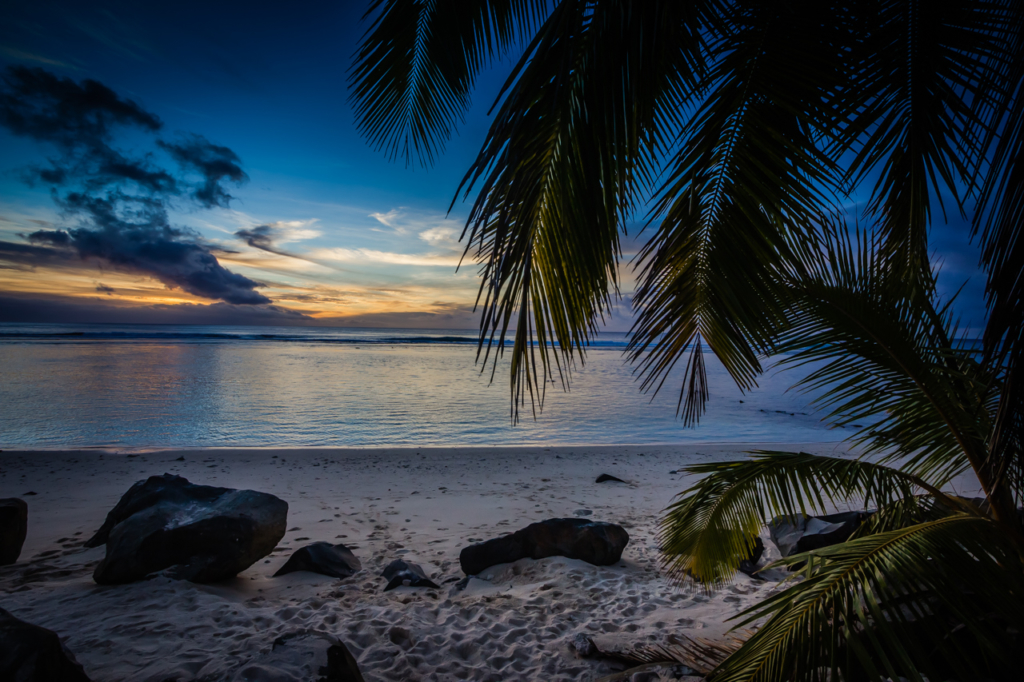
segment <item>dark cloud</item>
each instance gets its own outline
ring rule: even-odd
[[[158,131],[162,126],[160,119],[134,102],[122,99],[111,89],[94,80],[84,80],[79,84],[70,79],[59,77],[43,69],[14,66],[7,70],[0,99],[0,123],[17,135],[52,143],[66,150],[78,149],[83,146],[103,146],[110,140],[114,126],[136,126],[152,132]]]
[[[59,203],[66,212],[81,216],[87,226],[63,230],[41,230],[27,235],[29,243],[66,250],[83,259],[96,258],[120,270],[143,273],[155,277],[171,288],[178,288],[198,296],[226,301],[235,304],[268,304],[271,300],[254,290],[261,284],[225,269],[192,232],[169,224],[166,211],[160,202],[151,199],[118,195],[107,197],[96,197],[73,192],[60,199]],[[125,212],[131,216],[132,220],[124,219]]]
[[[96,291],[101,293],[105,293],[109,295],[113,294],[116,290],[113,288],[108,286],[101,283],[96,283]]]
[[[63,229],[43,229],[24,236],[29,245],[0,242],[0,258],[11,264],[30,267],[62,261],[93,260],[105,267],[152,276],[167,285],[203,297],[240,305],[268,304],[271,300],[257,291],[261,284],[226,269],[194,230],[170,225],[167,212],[173,201],[190,201],[204,208],[226,207],[232,198],[223,183],[242,183],[248,179],[236,154],[227,147],[219,146],[198,135],[185,135],[175,142],[155,141],[178,165],[179,175],[155,164],[152,154],[130,156],[111,146],[117,127],[134,127],[153,134],[161,129],[161,119],[94,80],[78,83],[37,68],[15,67],[8,69],[0,96],[0,123],[18,135],[54,145],[60,154],[48,166],[26,169],[26,182],[50,184],[56,204],[74,225]]]
[[[270,305],[260,306],[234,305],[226,303],[200,304],[166,304],[144,305],[120,303],[103,298],[86,299],[28,294],[0,294],[0,322],[40,323],[51,322],[70,324],[84,323],[131,324],[204,324],[309,326],[316,323],[314,319],[302,313]]]
[[[184,168],[197,172],[203,177],[203,181],[191,191],[191,197],[202,206],[209,208],[227,206],[233,197],[222,187],[222,182],[226,180],[239,184],[248,180],[247,174],[242,170],[238,156],[229,148],[213,144],[200,135],[191,135],[176,144],[158,140],[158,145],[165,150]]]
[[[253,228],[240,230],[235,233],[235,236],[243,240],[251,247],[280,255],[291,257],[298,257],[281,249],[275,245],[274,241],[277,236],[277,231],[270,225],[260,225]]]

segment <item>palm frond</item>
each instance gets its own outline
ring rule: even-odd
[[[948,497],[912,475],[868,461],[783,452],[757,451],[749,460],[693,465],[684,470],[689,474],[705,475],[703,479],[684,492],[667,509],[661,523],[659,538],[668,574],[679,581],[693,576],[709,589],[718,587],[731,578],[740,562],[750,554],[754,544],[754,538],[772,517],[798,514],[829,513],[838,505],[854,500],[868,506],[886,507],[902,499],[907,506],[912,505],[917,489],[925,489],[944,501]],[[957,501],[949,500],[950,505],[957,506]]]
[[[774,335],[784,323],[787,292],[776,272],[785,264],[798,264],[814,249],[818,227],[835,219],[837,172],[833,162],[820,151],[817,141],[833,124],[835,113],[824,103],[829,90],[841,79],[840,28],[832,19],[837,10],[817,2],[774,3],[731,2],[722,27],[711,47],[714,68],[708,73],[709,92],[680,132],[677,152],[651,212],[651,220],[662,218],[656,232],[640,254],[641,272],[634,304],[637,314],[628,350],[643,377],[642,389],[658,391],[679,359],[689,351],[687,374],[680,395],[680,408],[686,424],[696,424],[707,400],[701,343],[707,344],[742,389],[752,389],[761,370],[758,355],[769,349]]]
[[[741,626],[764,621],[754,635],[710,676],[716,682],[749,682],[788,679],[817,680],[877,680],[905,678],[916,681],[958,679],[1011,679],[1018,661],[1021,615],[1024,611],[1024,574],[1019,553],[996,522],[978,515],[956,514],[940,519],[889,532],[867,536],[805,554],[791,556],[780,564],[809,561],[805,578],[736,617]]]
[[[634,209],[638,190],[652,182],[654,159],[664,145],[663,121],[679,114],[674,105],[699,81],[704,55],[701,26],[712,0],[702,3],[562,2],[550,15],[505,86],[504,98],[483,148],[459,189],[478,193],[467,224],[468,244],[483,263],[479,303],[482,307],[480,348],[484,363],[504,353],[506,331],[515,326],[511,371],[514,420],[520,404],[542,402],[546,381],[557,372],[566,385],[573,363],[582,356],[618,285],[619,232]]]
[[[889,452],[888,459],[939,487],[971,466],[980,476],[1000,387],[998,377],[980,363],[972,349],[955,343],[956,331],[949,311],[935,310],[930,297],[901,295],[902,283],[892,284],[893,276],[903,279],[888,267],[888,258],[865,237],[834,236],[828,240],[827,258],[792,280],[794,305],[789,326],[781,336],[776,350],[784,356],[781,367],[810,366],[814,368],[796,386],[818,393],[813,402],[829,411],[827,418],[840,427],[869,421],[851,440],[871,452]]]
[[[349,80],[359,130],[376,148],[385,150],[392,159],[401,156],[409,163],[415,157],[424,165],[431,165],[460,121],[470,102],[469,93],[480,70],[516,42],[531,33],[550,9],[548,0],[463,0],[459,2],[415,0],[373,0],[363,20],[373,18],[356,54]]]
[[[989,361],[1005,368],[1006,377],[990,448],[996,476],[1008,481],[1015,506],[1024,501],[1024,363],[1024,257],[1024,107],[1024,4],[1017,2],[1009,5],[1008,16],[1013,28],[1007,51],[1012,57],[1002,72],[1004,87],[994,107],[999,117],[1000,127],[991,134],[996,142],[992,151],[992,162],[980,194],[979,205],[974,217],[973,230],[981,235],[982,258],[988,277],[986,292],[990,311],[984,335],[985,352]]]
[[[925,0],[887,0],[854,4],[861,40],[850,44],[851,79],[842,94],[840,109],[850,113],[831,153],[855,152],[846,177],[854,185],[876,175],[867,210],[883,234],[882,252],[891,266],[909,281],[931,286],[927,241],[933,203],[937,203],[945,216],[943,193],[951,195],[961,216],[965,216],[963,188],[973,186],[975,173],[983,161],[983,139],[990,122],[987,108],[972,106],[999,82],[998,74],[1007,24],[996,21],[1004,3],[957,0],[936,3]]]

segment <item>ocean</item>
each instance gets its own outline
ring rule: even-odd
[[[585,365],[576,367],[568,393],[557,383],[548,386],[543,407],[534,418],[527,404],[517,425],[511,424],[508,364],[500,361],[492,383],[490,367],[476,363],[476,331],[209,326],[0,324],[0,448],[145,447],[393,446],[651,444],[706,442],[826,442],[842,440],[851,432],[829,429],[809,404],[809,395],[787,390],[801,375],[798,371],[766,372],[755,391],[741,394],[712,354],[707,354],[711,401],[697,428],[686,428],[676,414],[682,372],[672,376],[657,396],[641,393],[632,367],[624,358],[625,334],[602,333],[587,354]]]

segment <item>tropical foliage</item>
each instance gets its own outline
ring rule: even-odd
[[[841,425],[868,424],[854,436],[866,455],[858,460],[763,452],[746,461],[693,467],[703,478],[668,510],[662,539],[671,570],[715,586],[728,579],[763,523],[773,516],[862,501],[879,510],[848,543],[785,560],[806,576],[747,614],[758,632],[714,672],[722,680],[835,679],[970,679],[1011,670],[1024,623],[1024,536],[1018,507],[1024,494],[1024,277],[1024,45],[1024,4],[1017,0],[853,0],[839,4],[813,0],[559,0],[376,0],[350,77],[359,125],[370,142],[407,161],[433,162],[468,106],[475,77],[515,49],[519,56],[493,108],[493,126],[456,194],[473,200],[464,238],[481,265],[481,352],[485,360],[510,352],[513,407],[541,399],[549,376],[567,378],[618,294],[625,229],[639,223],[649,234],[637,257],[636,320],[628,347],[647,389],[659,389],[680,359],[686,363],[679,405],[685,422],[696,423],[708,401],[702,347],[710,347],[742,389],[753,387],[766,354],[813,367],[803,385],[815,389],[830,420]],[[972,223],[987,277],[988,318],[980,348],[962,339],[948,304],[939,302],[927,242],[932,221],[950,217]],[[977,477],[985,497],[976,503],[947,492],[960,474]],[[849,235],[851,217],[868,226]]]

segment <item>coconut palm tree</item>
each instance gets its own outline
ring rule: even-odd
[[[879,510],[850,542],[785,561],[806,564],[805,578],[749,612],[758,632],[715,672],[722,679],[967,678],[1005,672],[1022,627],[1024,534],[1017,510],[1024,492],[1022,338],[1024,79],[1024,6],[1016,0],[855,0],[833,4],[815,0],[559,0],[377,0],[349,77],[359,125],[369,141],[394,157],[431,164],[457,126],[480,71],[514,50],[519,56],[494,105],[494,123],[455,196],[474,197],[464,236],[482,271],[480,351],[485,362],[509,351],[513,408],[542,400],[547,378],[559,373],[565,382],[618,293],[622,233],[638,222],[650,235],[635,261],[638,277],[629,350],[648,390],[659,390],[676,362],[686,360],[679,405],[685,423],[696,423],[708,401],[702,348],[710,347],[743,390],[754,386],[767,354],[820,365],[804,383],[819,388],[830,419],[845,425],[871,420],[855,437],[867,455],[858,461],[764,452],[745,462],[694,467],[704,478],[669,509],[662,532],[669,569],[713,587],[727,578],[750,549],[751,537],[770,517],[862,499]],[[973,221],[987,277],[988,315],[981,349],[957,336],[949,308],[939,305],[927,247],[931,221],[951,213]],[[951,480],[966,472],[976,476],[986,497],[981,504],[948,493]],[[845,223],[854,202],[869,230],[849,238]]]

